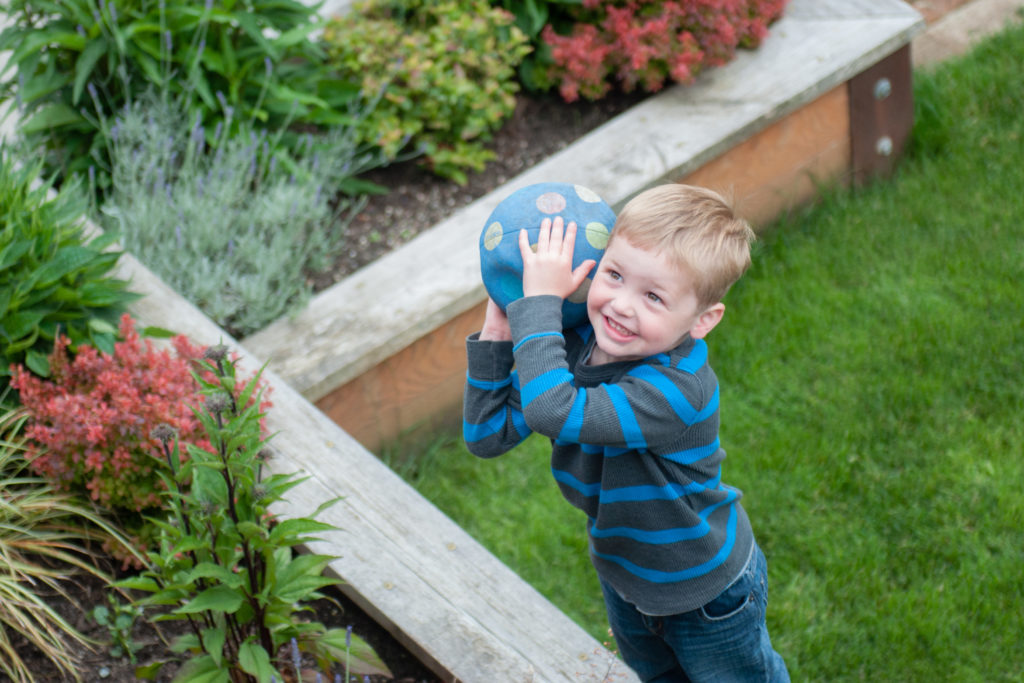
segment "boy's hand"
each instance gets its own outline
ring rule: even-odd
[[[512,336],[509,323],[506,315],[501,309],[493,300],[489,298],[486,310],[484,322],[480,334],[479,339],[483,341],[512,341]]]
[[[535,253],[529,244],[529,239],[526,229],[519,232],[519,245],[524,264],[523,281],[524,296],[555,295],[565,299],[578,289],[596,262],[592,260],[585,261],[573,271],[572,264],[577,226],[575,222],[570,222],[563,232],[563,220],[560,216],[553,219],[546,218],[542,221]]]

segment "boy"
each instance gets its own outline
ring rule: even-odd
[[[518,238],[524,262],[524,297],[507,306],[507,315],[491,300],[481,332],[467,339],[468,373],[464,409],[464,435],[471,452],[485,458],[504,453],[534,431],[553,439],[552,472],[566,500],[586,513],[591,559],[598,572],[612,629],[622,657],[644,681],[789,681],[785,663],[771,646],[765,623],[767,567],[740,502],[741,492],[721,483],[721,464],[726,455],[718,441],[718,388],[703,339],[724,316],[723,295],[749,266],[752,231],[714,191],[672,183],[643,192],[623,207],[586,297],[589,323],[568,331],[561,327],[561,303],[585,281],[594,261],[571,268],[576,225],[544,219],[534,253],[523,230]]]

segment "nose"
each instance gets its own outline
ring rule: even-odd
[[[622,294],[613,297],[610,302],[611,308],[616,315],[627,317],[632,315],[633,311],[633,306],[629,296]]]

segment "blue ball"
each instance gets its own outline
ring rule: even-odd
[[[520,229],[527,228],[531,245],[536,245],[541,222],[546,218],[562,217],[565,224],[576,222],[577,230],[573,258],[574,269],[587,259],[599,261],[607,245],[616,217],[611,207],[592,191],[582,186],[567,183],[545,182],[531,185],[514,192],[499,203],[488,218],[480,236],[479,246],[482,280],[489,295],[503,311],[509,303],[523,297],[522,275],[523,265],[518,242]],[[563,303],[563,328],[575,327],[587,319],[586,300],[593,274],[593,269],[580,288]]]

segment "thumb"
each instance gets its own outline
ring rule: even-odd
[[[572,271],[572,281],[574,286],[574,290],[579,287],[596,264],[596,261],[592,259],[588,259],[583,262],[576,268]]]

